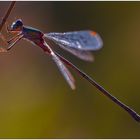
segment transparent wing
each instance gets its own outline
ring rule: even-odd
[[[101,47],[102,49],[103,44],[102,40],[98,33],[97,33],[93,31],[74,31],[74,32],[58,33],[51,33],[45,34],[45,38],[46,37],[62,47],[62,46],[66,48],[72,48],[78,50],[88,51],[92,51],[99,50]]]
[[[86,61],[93,61],[94,59],[94,58],[91,52],[82,50],[78,50],[74,48],[70,48],[64,45],[60,44],[59,45],[60,47],[65,50],[69,52],[79,58]]]
[[[61,60],[52,52],[51,54],[54,61],[57,65],[62,74],[70,86],[74,91],[75,87],[75,83],[74,85],[75,81],[73,77],[69,71],[65,66]]]

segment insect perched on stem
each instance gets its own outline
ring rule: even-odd
[[[37,29],[31,28],[33,27],[24,26],[22,20],[19,19],[12,23],[10,30],[7,26],[7,30],[10,32],[14,32],[18,33],[17,35],[8,41],[9,45],[7,51],[11,49],[18,41],[24,38],[25,39],[30,41],[34,44],[38,46],[43,49],[45,53],[51,56],[54,61],[57,65],[62,74],[72,89],[75,89],[75,81],[73,77],[67,68],[66,68],[64,64],[68,65],[70,67],[94,86],[115,103],[118,105],[130,114],[136,121],[140,122],[140,117],[136,112],[120,101],[112,95],[90,77],[66,59],[56,52],[46,43],[45,38],[46,38],[53,41],[54,42],[59,46],[67,51],[80,58],[87,61],[91,61],[93,60],[93,56],[92,56],[90,51],[94,51],[98,50],[103,47],[103,43],[101,37],[96,32],[90,31],[78,31],[74,32],[58,33],[44,33]]]

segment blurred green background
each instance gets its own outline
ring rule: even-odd
[[[52,61],[50,57],[45,55],[41,49],[22,39],[8,54],[1,53],[0,58],[0,130],[0,138],[140,138],[140,125],[131,118],[127,113],[104,96],[94,87],[93,87],[86,81],[80,77],[73,71],[71,71],[75,78],[77,89],[73,92],[67,84],[58,70],[56,65]],[[8,24],[11,24],[15,19],[20,18],[23,20],[24,24],[37,28],[44,32],[62,32],[78,30],[91,29],[98,32],[104,40],[104,47],[99,51],[94,53],[95,59],[95,63],[90,63],[82,61],[64,51],[55,48],[60,53],[92,77],[106,89],[115,96],[138,112],[140,113],[140,2],[17,2],[8,20]],[[0,17],[2,18],[10,2],[0,2]],[[3,28],[3,33],[8,38],[10,37]],[[5,45],[1,41],[1,46]]]

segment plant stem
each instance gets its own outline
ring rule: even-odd
[[[17,1],[12,1],[10,4],[10,5],[6,13],[5,12],[5,16],[4,16],[0,25],[0,33],[2,29],[10,14],[16,2]]]

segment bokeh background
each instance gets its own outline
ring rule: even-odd
[[[75,78],[77,89],[74,91],[71,90],[65,81],[50,57],[45,55],[41,49],[22,39],[9,53],[1,53],[0,58],[0,138],[140,138],[140,125],[131,118],[127,113],[104,96],[94,87],[93,87],[85,80],[80,77],[72,70],[71,71]],[[31,26],[39,29],[44,32],[64,32],[69,31],[91,29],[98,32],[104,40],[104,46],[100,51],[94,52],[95,60],[94,64],[82,61],[73,56],[68,53],[58,49],[58,47],[53,45],[52,47],[92,77],[106,89],[115,96],[138,112],[140,113],[140,2],[17,2],[7,22],[10,25],[15,19],[20,18],[22,19],[25,25]],[[2,18],[10,2],[0,2],[0,17]],[[12,35],[7,34],[4,27],[2,33],[8,38]],[[6,47],[4,43],[0,40],[0,46]]]

